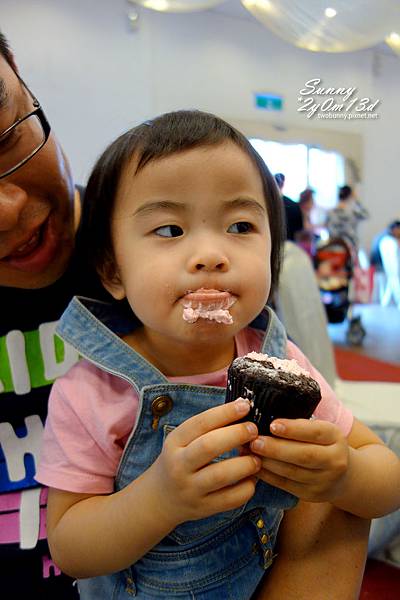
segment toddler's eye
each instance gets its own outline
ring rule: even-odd
[[[182,235],[183,235],[183,231],[181,227],[174,225],[168,225],[157,228],[155,231],[156,235],[163,237],[178,237]]]
[[[238,222],[233,224],[228,228],[228,232],[231,233],[247,233],[253,230],[253,227],[251,223],[247,222]]]

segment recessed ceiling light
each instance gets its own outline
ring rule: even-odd
[[[400,35],[398,33],[394,32],[393,32],[389,35],[389,39],[394,42],[400,42]]]
[[[329,7],[325,9],[325,16],[328,18],[332,18],[336,16],[337,12],[334,8],[329,8]]]

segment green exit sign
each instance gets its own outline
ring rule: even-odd
[[[281,111],[283,108],[283,97],[275,94],[256,93],[254,94],[255,100],[255,104],[256,108],[269,111]]]

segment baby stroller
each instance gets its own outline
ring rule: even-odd
[[[329,323],[342,323],[347,317],[348,327],[345,338],[350,345],[360,345],[367,333],[361,322],[361,317],[353,315],[353,304],[354,290],[353,283],[354,273],[357,262],[357,256],[352,246],[342,239],[329,239],[328,241],[320,242],[316,249],[314,261],[321,299],[325,307]]]

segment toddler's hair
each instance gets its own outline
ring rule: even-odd
[[[271,292],[276,288],[280,270],[284,219],[281,199],[274,179],[264,162],[244,135],[223,120],[211,114],[193,110],[182,110],[165,114],[135,127],[122,135],[109,145],[97,161],[89,179],[85,195],[83,225],[88,241],[89,261],[102,276],[110,276],[115,266],[111,237],[111,220],[113,207],[122,173],[134,156],[137,160],[135,171],[132,163],[132,178],[149,163],[177,153],[198,147],[213,146],[229,141],[234,143],[246,153],[255,165],[262,180],[271,234]]]

